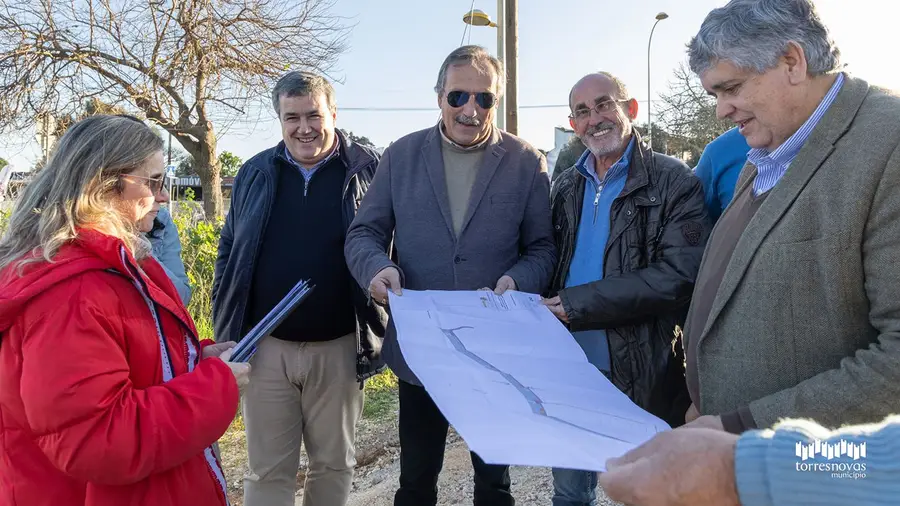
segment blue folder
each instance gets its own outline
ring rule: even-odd
[[[314,287],[305,280],[301,280],[291,290],[262,320],[253,327],[245,337],[241,339],[234,349],[230,361],[235,362],[247,362],[255,354],[259,340],[269,335],[307,298]]]

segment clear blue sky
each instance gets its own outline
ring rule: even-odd
[[[641,102],[640,121],[646,121],[647,77],[647,41],[656,13],[663,10],[671,16],[657,25],[652,46],[652,99],[665,89],[675,67],[685,59],[685,46],[711,8],[724,4],[726,0],[647,0],[624,2],[597,0],[523,0],[519,2],[519,106],[565,104],[570,86],[586,73],[603,69],[619,75],[629,86],[631,94]],[[336,85],[338,108],[338,126],[368,137],[381,147],[402,135],[432,125],[438,116],[433,88],[441,61],[459,43],[464,29],[462,17],[471,6],[471,0],[337,0],[334,13],[349,17],[356,25],[349,39],[349,50],[341,58],[332,76],[344,82]],[[843,53],[849,71],[874,83],[900,90],[900,65],[896,64],[897,32],[900,4],[878,0],[818,0],[819,9]],[[279,142],[281,132],[273,112],[263,111],[256,127],[238,124],[220,136],[219,150],[230,150],[244,159]],[[553,148],[553,127],[567,124],[568,109],[564,108],[522,109],[519,113],[519,135],[541,149]],[[34,141],[8,143],[11,139],[0,140],[0,156],[12,161],[17,168],[28,168],[37,156],[38,146]],[[496,30],[488,27],[472,27],[471,42],[496,52]],[[434,107],[431,111],[398,112],[341,110],[345,108]],[[475,7],[494,17],[497,0],[476,0]]]

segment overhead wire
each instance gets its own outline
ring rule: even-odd
[[[470,23],[464,23],[464,28],[463,35],[460,42],[461,47],[466,38],[466,32],[468,29],[469,39],[469,44],[471,41],[471,25],[473,18],[474,10],[474,6],[475,0],[472,0],[470,7],[469,17]]]

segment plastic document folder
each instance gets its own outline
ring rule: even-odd
[[[237,344],[232,354],[231,361],[236,362],[247,362],[255,354],[259,340],[269,335],[308,297],[314,286],[309,284],[307,280],[301,280],[291,290],[258,324],[254,326],[246,336]]]

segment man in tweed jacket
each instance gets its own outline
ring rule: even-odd
[[[716,97],[718,114],[737,123],[752,149],[732,201],[713,231],[703,260],[685,330],[688,385],[694,405],[686,414],[691,426],[723,428],[731,432],[770,426],[782,418],[810,418],[827,427],[876,422],[900,410],[900,113],[900,96],[839,72],[839,53],[809,0],[735,0],[709,14],[690,46],[690,63],[707,90]]]

